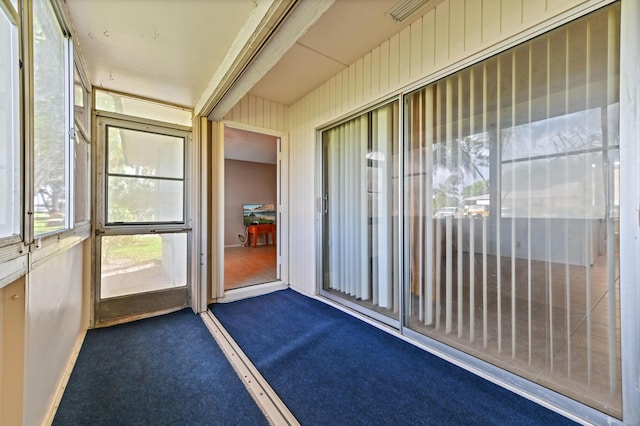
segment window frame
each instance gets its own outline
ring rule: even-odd
[[[25,228],[26,239],[35,244],[37,249],[42,244],[42,240],[53,238],[60,238],[66,233],[74,229],[75,220],[73,216],[75,199],[73,191],[74,173],[73,164],[74,146],[74,116],[73,112],[74,62],[74,46],[71,32],[66,22],[65,15],[55,0],[41,0],[50,6],[63,38],[64,88],[64,108],[65,112],[64,123],[65,128],[64,137],[64,175],[65,181],[64,185],[65,197],[64,218],[63,227],[38,234],[35,229],[35,169],[36,165],[35,158],[35,119],[34,115],[35,103],[35,96],[34,81],[35,77],[34,54],[35,47],[33,34],[34,18],[33,4],[29,11],[30,27],[28,31],[29,43],[30,70],[29,75],[30,95],[30,107],[31,119],[29,123],[29,141],[30,158],[27,164],[30,169],[30,186],[25,186],[32,192],[25,195],[27,207],[28,224]]]
[[[21,243],[24,239],[24,207],[22,201],[24,198],[25,193],[23,184],[24,180],[23,154],[22,129],[23,116],[22,115],[22,69],[19,65],[22,59],[20,45],[20,29],[18,12],[14,8],[12,3],[8,0],[2,0],[0,3],[0,9],[5,15],[10,24],[15,27],[16,35],[16,46],[17,58],[18,64],[15,65],[17,90],[15,91],[16,97],[13,101],[14,106],[17,106],[17,118],[14,122],[15,128],[14,143],[17,150],[17,160],[14,164],[14,172],[17,172],[17,184],[19,185],[18,196],[16,201],[19,202],[19,211],[16,217],[18,233],[4,236],[0,236],[0,256],[4,251],[4,247],[9,247]]]

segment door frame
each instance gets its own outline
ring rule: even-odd
[[[215,152],[212,157],[212,169],[218,179],[213,179],[212,189],[216,202],[213,206],[213,218],[211,226],[219,237],[213,240],[216,246],[214,263],[218,267],[213,271],[210,295],[211,301],[226,302],[259,295],[287,287],[289,282],[289,139],[287,133],[232,121],[224,120],[218,123]],[[224,175],[224,131],[226,127],[258,133],[275,137],[280,140],[277,158],[277,237],[277,268],[279,268],[279,279],[270,283],[258,284],[224,292],[224,241],[222,237],[224,229],[224,210],[225,206]]]
[[[92,288],[92,300],[91,327],[106,326],[152,316],[181,309],[190,305],[192,289],[194,264],[192,226],[193,220],[192,207],[193,191],[192,172],[193,168],[192,161],[193,141],[191,128],[183,126],[103,111],[95,111],[95,121],[96,149],[92,150],[92,164],[93,230],[92,241],[93,247],[92,270],[94,281]],[[184,205],[183,221],[178,223],[154,223],[117,225],[105,223],[106,192],[106,130],[108,126],[122,127],[128,129],[180,137],[184,137],[185,144],[183,157]],[[152,235],[162,235],[185,232],[187,240],[186,249],[186,285],[179,287],[101,299],[101,244],[103,236],[143,234]]]

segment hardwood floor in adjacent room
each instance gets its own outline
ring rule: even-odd
[[[225,247],[224,276],[224,286],[225,290],[229,290],[278,280],[277,279],[277,266],[276,262],[277,252],[277,246],[273,244],[267,245],[250,246],[242,247]]]

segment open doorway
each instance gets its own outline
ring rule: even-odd
[[[224,136],[224,290],[226,291],[279,280],[278,231],[278,162],[279,140],[276,136],[225,126]]]

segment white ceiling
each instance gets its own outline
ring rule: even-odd
[[[255,6],[251,0],[65,0],[86,61],[92,84],[96,86],[190,107],[194,106]]]
[[[396,4],[399,0],[337,0],[322,16],[295,44],[283,57],[278,64],[269,71],[260,82],[251,89],[249,93],[286,105],[290,105],[317,87],[411,23],[443,0],[432,0],[403,22],[398,23],[386,16],[386,12]]]
[[[272,0],[66,0],[67,5],[93,86],[159,100],[192,108],[198,103],[213,77],[224,72],[225,55],[237,44],[250,25],[251,14],[257,10],[259,2]],[[385,15],[398,0],[336,0],[322,16],[285,52],[280,52],[281,58],[248,92],[288,106],[412,22],[441,0],[433,0],[400,25]],[[225,158],[246,161],[275,164],[277,139],[272,136],[225,127]]]
[[[228,51],[247,23],[251,13],[262,0],[66,0],[93,85],[107,89],[128,93],[193,108],[223,61]],[[252,94],[284,104],[291,104],[410,23],[441,0],[433,0],[400,25],[384,15],[398,0],[337,0],[264,77],[250,90]]]
[[[253,132],[229,127],[225,125],[224,138],[224,155],[226,159],[255,162],[259,163],[276,164],[277,156],[277,137]]]

